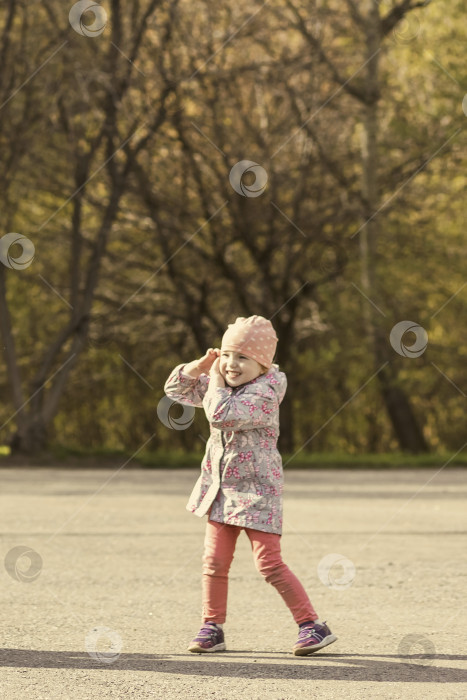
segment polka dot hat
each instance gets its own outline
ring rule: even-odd
[[[238,317],[234,324],[230,324],[222,339],[221,350],[229,350],[243,353],[269,369],[272,364],[278,339],[270,321],[261,316],[254,315],[247,318],[243,317]]]

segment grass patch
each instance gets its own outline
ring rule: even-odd
[[[205,451],[193,452],[184,452],[180,450],[135,451],[119,450],[104,447],[95,449],[90,449],[58,445],[54,445],[42,453],[29,456],[12,455],[0,446],[0,465],[49,466],[104,466],[122,466],[127,462],[129,466],[143,466],[149,468],[199,468]],[[366,468],[373,469],[431,467],[455,466],[462,467],[467,466],[467,452],[458,454],[448,453],[415,455],[400,452],[377,454],[313,453],[302,451],[295,455],[282,453],[284,469],[353,468]]]

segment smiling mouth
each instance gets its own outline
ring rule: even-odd
[[[240,372],[236,372],[228,371],[227,374],[230,377],[235,378],[241,374]]]

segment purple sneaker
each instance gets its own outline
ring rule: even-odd
[[[294,655],[308,655],[336,641],[337,638],[329,629],[325,621],[322,624],[314,622],[300,627],[299,637],[293,648]]]
[[[205,622],[202,626],[197,635],[192,641],[187,650],[196,653],[213,652],[226,650],[226,645],[224,639],[224,634],[223,629],[213,622]]]

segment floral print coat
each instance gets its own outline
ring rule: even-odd
[[[203,407],[210,425],[210,435],[201,467],[201,473],[185,508],[200,517],[208,514],[210,520],[282,535],[282,503],[283,481],[282,459],[277,449],[277,440],[279,433],[279,405],[284,397],[287,385],[286,375],[274,363],[268,372],[241,386],[234,388],[209,387],[210,377],[203,373],[197,379],[183,374],[184,363],[175,368],[165,383],[164,390],[167,396],[181,404]]]

